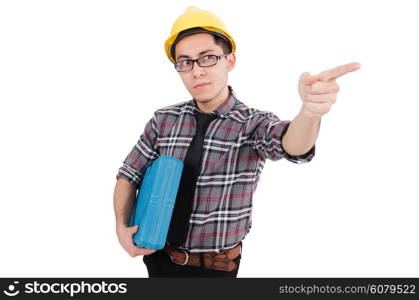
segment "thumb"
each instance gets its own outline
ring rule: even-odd
[[[135,226],[131,227],[131,233],[133,233],[137,232],[138,228],[138,225],[133,225]]]
[[[317,76],[311,75],[307,72],[303,72],[300,78],[300,81],[305,85],[311,85],[315,83],[318,80]]]

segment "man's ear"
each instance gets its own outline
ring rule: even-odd
[[[236,61],[236,58],[235,53],[231,53],[226,56],[227,62],[228,71],[230,71],[234,69]]]

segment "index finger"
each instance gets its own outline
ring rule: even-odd
[[[361,66],[359,63],[355,62],[353,63],[352,63],[341,65],[335,68],[328,70],[322,72],[317,75],[320,81],[328,81],[334,79],[335,79],[348,73],[348,72],[352,72],[358,70]]]

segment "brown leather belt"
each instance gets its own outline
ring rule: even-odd
[[[168,254],[173,262],[180,265],[184,265],[200,267],[204,267],[210,269],[229,272],[234,271],[238,267],[237,263],[233,261],[236,258],[241,254],[241,242],[238,245],[231,249],[226,250],[218,252],[219,253],[212,252],[192,253],[182,249],[177,249],[171,248],[169,244],[166,244],[163,250],[166,254]]]

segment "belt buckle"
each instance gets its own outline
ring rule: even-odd
[[[181,252],[185,253],[186,257],[185,262],[181,263],[175,260],[174,259],[172,255],[170,253],[170,257],[172,261],[173,262],[179,265],[185,266],[189,261],[189,255],[186,250],[180,249],[178,250],[183,251]]]

